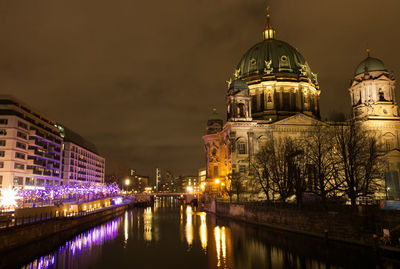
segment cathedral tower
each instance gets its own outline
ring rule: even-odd
[[[395,95],[395,81],[393,75],[387,69],[383,62],[379,59],[371,57],[368,49],[367,51],[368,57],[361,62],[357,67],[349,89],[354,119],[358,120],[381,119],[399,119],[399,114],[398,107]]]

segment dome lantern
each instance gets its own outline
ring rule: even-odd
[[[270,20],[270,15],[269,11],[270,7],[268,5],[267,10],[267,22],[265,30],[263,33],[263,39],[266,40],[271,39],[275,39],[275,30],[272,28]]]

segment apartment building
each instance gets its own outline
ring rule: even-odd
[[[64,140],[63,144],[62,181],[62,185],[95,185],[104,183],[105,169],[105,159],[99,155],[98,151],[95,145],[83,138],[83,137],[62,125],[57,125]]]
[[[0,188],[7,188],[42,189],[49,187],[60,185],[61,177],[61,170],[62,148],[63,139],[61,138],[59,129],[55,127],[55,122],[45,116],[14,97],[6,95],[0,95]]]

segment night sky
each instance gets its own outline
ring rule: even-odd
[[[206,164],[201,137],[213,106],[225,115],[225,103],[226,85],[242,55],[253,45],[261,40],[265,22],[265,6],[270,4],[272,24],[277,32],[277,38],[285,41],[298,49],[307,60],[313,72],[317,73],[322,94],[320,103],[323,119],[334,111],[349,112],[349,98],[347,90],[355,68],[366,57],[365,48],[370,47],[372,56],[382,59],[389,70],[394,70],[396,77],[400,77],[400,0],[365,0],[313,1],[277,0],[273,1],[255,0],[201,0],[145,1],[123,0],[70,1],[39,0],[13,1],[1,0],[0,5],[0,94],[11,94],[55,120],[62,123],[96,144],[107,162],[107,173],[122,173],[133,167],[140,173],[153,176],[155,167],[171,171],[175,174],[197,174],[197,170]]]

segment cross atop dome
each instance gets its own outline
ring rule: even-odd
[[[275,30],[272,28],[270,20],[270,15],[269,11],[270,7],[268,5],[267,8],[267,21],[265,31],[263,32],[263,36],[264,40],[271,39],[275,39]]]

